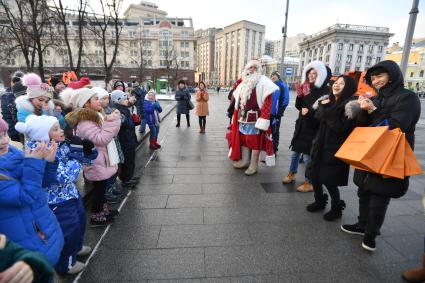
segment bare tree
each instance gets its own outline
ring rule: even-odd
[[[130,59],[131,63],[137,65],[139,82],[142,82],[147,68],[152,66],[153,54],[152,50],[149,48],[147,48],[147,43],[150,41],[146,41],[143,39],[141,34],[139,34],[139,38],[135,41],[129,41]],[[135,47],[138,49],[130,49],[133,48]]]
[[[120,37],[123,23],[119,16],[122,4],[122,0],[100,0],[102,12],[100,15],[95,13],[93,8],[91,6],[92,13],[87,18],[90,23],[88,27],[92,32],[101,42],[103,54],[103,64],[105,75],[105,83],[108,83],[112,78],[112,74],[117,55],[120,42]],[[112,53],[110,58],[108,58],[110,47],[112,47]],[[112,30],[112,36],[107,32]]]

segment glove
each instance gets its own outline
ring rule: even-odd
[[[84,164],[88,164],[88,165],[92,163],[92,161],[96,159],[98,155],[98,151],[96,150],[94,145],[92,141],[85,139],[81,139],[81,138],[77,136],[73,136],[66,142],[68,142],[70,151],[69,158],[71,158],[75,159]]]

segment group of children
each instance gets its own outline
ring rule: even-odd
[[[90,225],[95,226],[105,226],[113,221],[120,212],[108,208],[108,201],[117,201],[122,193],[122,187],[133,188],[137,183],[137,179],[134,175],[137,138],[135,130],[137,119],[132,112],[133,105],[135,101],[125,90],[126,84],[121,81],[115,82],[111,93],[102,88],[92,87],[86,84],[80,88],[67,88],[59,94],[60,102],[53,101],[53,89],[42,81],[38,75],[31,73],[22,77],[22,82],[26,89],[26,94],[16,98],[17,122],[14,127],[24,138],[24,151],[12,145],[8,136],[9,125],[0,117],[0,207],[2,211],[0,218],[0,232],[5,234],[9,239],[30,250],[38,251],[45,255],[58,274],[77,274],[86,266],[77,260],[77,256],[86,256],[91,252],[91,248],[83,245],[86,223],[85,210],[81,196],[75,183],[82,170],[85,179],[92,184]],[[162,110],[154,92],[150,91],[146,95],[144,103],[145,119],[150,128],[150,148],[157,149],[161,147],[157,142],[160,121],[159,114]],[[118,185],[117,176],[122,183]]]

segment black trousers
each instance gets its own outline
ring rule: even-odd
[[[270,120],[272,124],[271,123],[271,127],[273,142],[273,146],[274,152],[276,152],[278,151],[279,141],[280,131],[281,117],[272,117]]]
[[[189,114],[185,114],[186,116],[187,125],[190,126],[190,118]],[[177,114],[177,124],[180,125],[181,118],[181,114]]]
[[[120,164],[119,165],[119,177],[122,182],[127,182],[131,180],[133,176],[135,168],[135,156],[136,154],[135,149],[125,149],[127,150],[123,150],[124,158],[124,163]]]
[[[205,128],[206,124],[206,116],[200,116],[198,117],[199,119],[199,124],[200,128]]]
[[[365,229],[365,233],[368,234],[375,235],[375,236],[380,234],[380,229],[384,221],[386,212],[390,201],[390,197],[383,196],[374,194],[369,190],[359,187],[357,194],[359,198],[359,212],[358,221],[359,227]]]
[[[105,196],[106,186],[106,181],[108,180],[102,180],[100,181],[93,181],[92,205],[91,209],[92,213],[98,213],[103,211],[103,206],[106,202]]]
[[[340,201],[340,193],[338,187],[336,186],[325,185],[328,192],[333,203],[339,203]],[[320,201],[323,200],[324,196],[323,195],[323,184],[317,183],[313,183],[314,195],[316,201]]]

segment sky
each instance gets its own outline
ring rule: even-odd
[[[389,42],[404,42],[410,12],[413,0],[320,0],[289,0],[288,36],[293,36],[299,33],[312,34],[336,23],[365,25],[389,27],[391,33],[395,34]],[[156,3],[160,9],[166,11],[170,17],[192,17],[194,29],[214,27],[224,27],[240,20],[249,20],[266,26],[266,39],[280,39],[282,35],[281,30],[284,23],[284,17],[286,5],[286,0],[181,0],[151,0],[150,2]],[[414,37],[425,37],[425,0],[420,1]],[[124,0],[123,5],[124,10],[132,3],[136,4],[140,2],[135,0]]]

